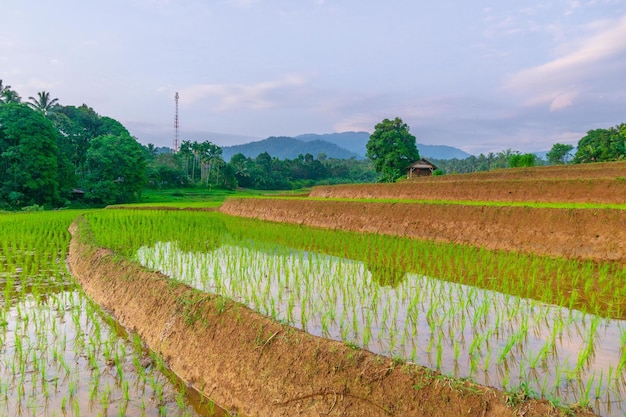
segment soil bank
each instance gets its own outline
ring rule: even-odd
[[[309,226],[393,235],[444,242],[472,245],[489,249],[513,251],[575,259],[589,259],[597,261],[610,261],[626,264],[626,210],[612,209],[557,209],[549,208],[477,206],[446,204],[369,202],[347,201],[293,200],[275,197],[266,199],[252,198],[232,198],[225,201],[219,210],[226,214],[279,222],[287,222]]]
[[[163,356],[170,368],[184,380],[225,408],[244,416],[442,416],[556,416],[565,414],[545,401],[528,400],[465,381],[454,380],[413,364],[401,363],[338,342],[316,337],[269,319],[237,303],[175,283],[159,273],[149,271],[104,249],[92,246],[86,221],[79,217],[70,228],[72,235],[69,257],[71,272],[91,298],[106,309],[131,331],[137,332],[150,348]],[[591,412],[577,409],[574,415],[593,416]]]

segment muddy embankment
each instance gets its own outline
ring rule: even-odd
[[[386,234],[444,242],[466,244],[491,249],[513,251],[578,259],[590,259],[600,261],[613,261],[626,264],[626,210],[608,209],[555,209],[520,207],[468,206],[463,205],[340,201],[272,199],[237,199],[226,200],[219,210],[229,215],[300,224],[309,226]]]
[[[323,186],[314,187],[309,196],[317,198],[388,199],[437,200],[524,202],[566,203],[622,204],[626,204],[626,179],[568,179],[498,180],[470,180],[466,179],[439,181],[417,179],[413,181],[407,181],[390,184],[370,184]]]
[[[427,369],[411,364],[403,364],[365,351],[353,349],[343,343],[316,337],[266,318],[237,303],[175,283],[158,273],[148,271],[136,264],[116,256],[109,251],[92,245],[85,220],[79,218],[71,227],[72,236],[69,258],[71,272],[91,298],[109,311],[128,329],[138,333],[151,349],[161,354],[175,373],[223,407],[244,416],[474,416],[546,416],[563,414],[547,402],[510,397],[499,391],[468,382],[449,379]],[[579,409],[577,416],[594,415]]]

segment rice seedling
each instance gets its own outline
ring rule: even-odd
[[[69,274],[65,262],[70,237],[67,228],[78,213],[68,211],[30,213],[0,214],[0,286],[3,296],[0,302],[0,409],[0,415],[43,416],[126,415],[130,407],[138,407],[143,402],[146,416],[156,416],[165,412],[169,415],[198,415],[186,399],[175,400],[176,384],[163,376],[160,389],[164,400],[159,406],[145,403],[144,398],[153,394],[150,390],[142,391],[133,382],[141,378],[128,367],[136,356],[133,345],[138,343],[119,335],[107,316],[82,293]],[[114,357],[118,365],[112,373],[107,361]],[[162,375],[161,371],[143,369],[147,373]]]

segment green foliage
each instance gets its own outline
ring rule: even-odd
[[[171,188],[184,187],[190,185],[190,182],[186,172],[182,167],[180,154],[165,153],[154,155],[149,151],[147,147],[143,147],[146,152],[147,168],[147,176],[148,186],[155,189],[164,188]]]
[[[310,154],[300,155],[296,158],[282,160],[273,157],[265,152],[260,154],[255,158],[250,158],[240,153],[233,155],[229,164],[239,187],[256,189],[277,190],[299,189],[317,185],[365,182],[371,182],[375,180],[375,175],[371,163],[365,160],[328,158],[324,155],[320,155],[316,158]]]
[[[131,201],[138,197],[145,182],[146,167],[141,146],[132,138],[124,126],[112,118],[99,116],[93,109],[84,104],[79,107],[58,105],[58,100],[45,91],[39,92],[37,97],[29,97],[29,102],[20,105],[21,98],[0,80],[0,208],[13,209],[32,206],[58,207],[70,204],[69,200],[81,198],[72,195],[73,189],[78,186],[86,190],[84,203],[101,204]]]
[[[556,143],[546,155],[549,163],[554,164],[566,164],[570,158],[570,153],[574,148],[574,146],[569,144],[564,144]]]
[[[57,142],[58,134],[50,122],[42,115],[22,104],[11,104],[0,105],[0,206],[13,209],[24,206],[38,205],[57,206],[61,204],[59,193],[58,168],[59,164]]]
[[[35,110],[41,112],[45,116],[51,110],[58,105],[58,98],[51,99],[49,92],[42,91],[38,93],[37,98],[31,96],[26,104]]]
[[[439,169],[435,169],[432,174],[434,176],[440,176],[444,175],[444,171],[443,170],[438,168]]]
[[[87,174],[83,184],[86,191],[85,199],[97,203],[110,204],[131,202],[138,199],[146,182],[145,170],[146,166],[144,151],[140,144],[128,134],[116,136],[109,134],[94,138],[91,142],[86,157]]]
[[[59,147],[63,153],[67,155],[74,167],[74,171],[78,181],[84,180],[86,172],[86,163],[87,153],[92,139],[104,135],[111,135],[115,136],[126,135],[130,134],[119,122],[107,117],[101,117],[91,108],[84,104],[79,107],[71,106],[56,106],[53,111],[48,113],[48,117],[54,124],[57,129],[61,134],[61,140]]]
[[[21,98],[18,93],[11,89],[11,85],[4,85],[2,80],[0,78],[0,104],[17,103],[21,103]]]
[[[530,167],[535,166],[536,162],[536,156],[530,152],[525,154],[515,154],[510,157],[509,162],[509,168],[524,167]]]
[[[588,131],[586,136],[580,139],[577,151],[574,157],[574,163],[603,162],[619,160],[626,158],[626,123],[621,125],[607,129],[597,129]]]
[[[207,187],[230,188],[236,188],[236,183],[233,177],[232,170],[226,168],[226,164],[222,157],[222,148],[209,141],[199,142],[182,141],[178,155],[182,164],[182,169],[186,174],[188,181],[193,184],[201,184]]]
[[[393,120],[385,119],[380,123],[375,126],[375,130],[366,146],[367,150],[367,158],[371,160],[374,165],[375,171],[380,174],[380,179],[385,182],[392,182],[407,174],[408,167],[420,157],[416,145],[416,138],[408,132],[410,127],[397,117]]]

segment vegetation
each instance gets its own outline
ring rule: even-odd
[[[68,226],[79,213],[66,210],[53,212],[0,214],[0,290],[3,294],[0,301],[0,416],[80,416],[91,415],[198,416],[198,401],[187,394],[192,388],[180,389],[186,385],[166,370],[163,358],[146,350],[140,338],[135,334],[127,334],[120,325],[87,298],[70,276],[65,263],[69,242]]]
[[[595,404],[601,408],[609,396],[623,396],[622,376],[626,368],[626,358],[619,354],[626,337],[619,323],[626,311],[623,265],[608,263],[598,263],[501,252],[477,248],[376,235],[317,229],[231,217],[216,213],[138,211],[118,210],[90,213],[87,217],[99,244],[194,287],[240,301],[263,314],[296,327],[386,355],[400,361],[413,361],[457,377],[486,380],[507,390],[524,385],[541,396],[584,405]]]
[[[375,126],[375,130],[366,146],[367,150],[366,157],[371,160],[377,173],[379,173],[381,182],[392,182],[406,175],[410,165],[419,159],[419,152],[416,146],[416,138],[410,134],[408,125],[402,121],[398,116],[393,120],[385,119]]]
[[[535,166],[537,158],[534,154],[530,153],[524,154],[514,154],[510,157],[509,162],[509,168],[530,167]]]
[[[607,129],[600,129],[590,130],[578,143],[578,147],[574,159],[574,163],[602,162],[626,159],[626,123]]]
[[[574,145],[566,144],[556,143],[546,155],[549,163],[555,165],[568,163],[571,159],[570,152],[574,149]]]
[[[503,169],[512,167],[511,161],[519,158],[522,154],[511,149],[507,149],[496,153],[490,152],[486,155],[481,153],[477,156],[473,156],[463,159],[452,158],[448,160],[428,159],[446,174],[456,174],[477,172],[488,171],[496,169]],[[543,164],[542,160],[535,157],[533,162],[535,167]]]
[[[99,205],[128,202],[138,199],[146,182],[145,167],[145,155],[141,146],[120,123],[107,117],[101,117],[85,104],[79,107],[58,105],[58,100],[45,91],[39,93],[38,98],[30,97],[28,103],[21,103],[21,99],[7,86],[3,86],[0,95],[0,202],[0,209],[14,209],[37,205],[51,208],[68,206],[72,203],[83,205]]]
[[[327,158],[323,155],[314,156],[310,154],[300,155],[292,160],[288,159],[282,160],[263,152],[255,158],[247,157],[240,153],[234,155],[228,164],[217,156],[211,167],[202,162],[201,153],[181,149],[181,153],[173,154],[169,153],[153,154],[148,156],[148,187],[155,189],[163,189],[181,187],[193,187],[231,189],[238,187],[260,190],[288,190],[299,189],[316,185],[323,185],[343,183],[371,182],[375,180],[375,174],[369,161],[353,159],[341,159]]]
[[[36,205],[57,206],[61,204],[61,194],[65,194],[68,189],[62,189],[59,172],[63,170],[63,165],[57,144],[59,137],[51,122],[42,115],[21,104],[10,103],[0,106],[0,208],[20,207]]]

